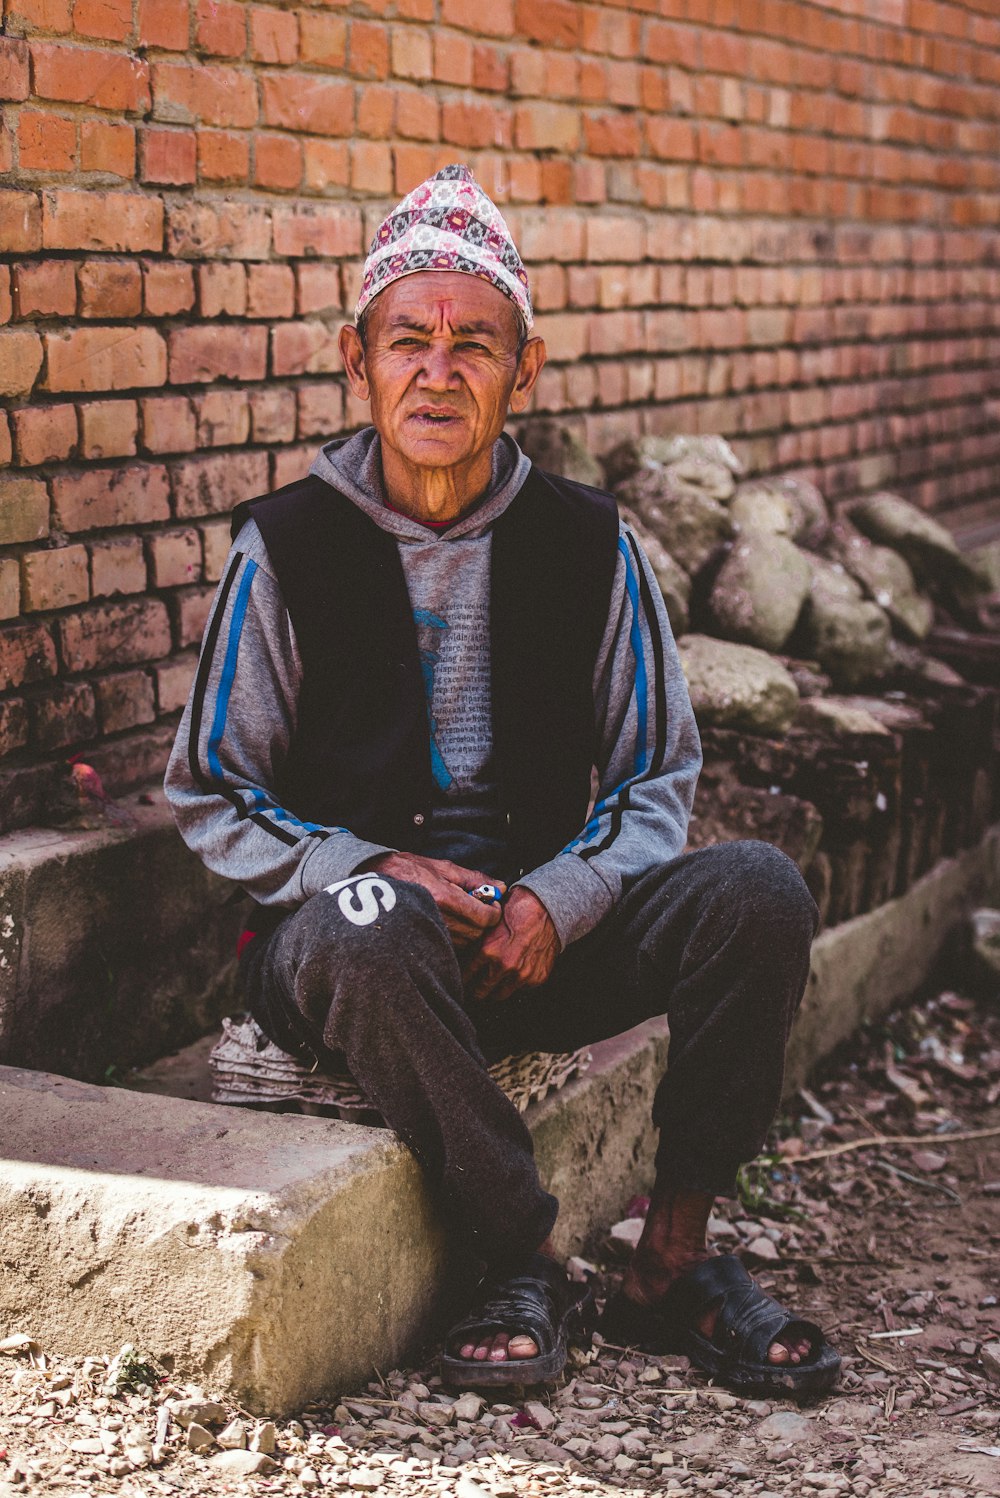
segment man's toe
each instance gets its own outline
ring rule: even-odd
[[[507,1359],[507,1350],[510,1338],[508,1333],[498,1333],[492,1340],[491,1349],[489,1353],[489,1357],[491,1361],[499,1362]]]
[[[522,1359],[536,1357],[539,1350],[533,1339],[526,1335],[520,1335],[512,1338],[508,1346],[508,1355],[514,1359]]]

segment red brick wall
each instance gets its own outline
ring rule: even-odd
[[[1000,515],[1000,265],[1000,20],[996,0],[375,0],[258,4],[221,0],[5,0],[0,52],[0,172],[0,543],[0,816],[9,824],[36,815],[49,767],[80,747],[121,788],[162,765],[226,546],[226,514],[235,500],[300,474],[317,442],[364,419],[344,394],[334,336],[355,295],[360,255],[384,206],[439,165],[464,158],[506,210],[530,267],[550,359],[537,405],[573,418],[598,454],[634,431],[717,430],[731,436],[754,468],[807,472],[834,498],[888,483],[962,526]]]

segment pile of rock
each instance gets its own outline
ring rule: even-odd
[[[903,891],[942,855],[972,844],[999,811],[1000,635],[988,631],[1000,609],[1000,545],[963,555],[948,530],[900,497],[884,492],[867,495],[833,514],[815,484],[794,477],[750,478],[729,444],[719,436],[646,437],[621,443],[600,466],[565,427],[547,420],[523,427],[518,440],[537,464],[583,482],[609,487],[642,543],[661,587],[703,737],[706,763],[691,825],[691,844],[757,835],[782,847],[799,863],[830,923],[856,915]]]

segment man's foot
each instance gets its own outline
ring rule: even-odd
[[[638,1307],[654,1308],[663,1301],[672,1284],[683,1277],[689,1269],[714,1257],[707,1251],[688,1258],[687,1262],[664,1268],[661,1274],[644,1278],[632,1263],[626,1271],[622,1285],[622,1294]],[[768,1348],[767,1361],[776,1366],[801,1363],[810,1353],[812,1345],[808,1338],[793,1330],[782,1333]],[[718,1305],[712,1305],[698,1316],[694,1323],[696,1330],[710,1342],[713,1338],[716,1330],[720,1309]]]
[[[607,1341],[655,1353],[686,1353],[695,1367],[738,1391],[754,1395],[816,1393],[831,1387],[839,1375],[840,1359],[815,1324],[789,1314],[754,1283],[740,1260],[730,1255],[703,1257],[670,1283],[664,1295],[651,1304],[634,1299],[623,1290],[609,1300],[598,1328]]]
[[[450,1332],[441,1361],[441,1378],[452,1384],[475,1387],[548,1381],[558,1376],[565,1365],[570,1337],[577,1328],[592,1331],[594,1315],[591,1290],[571,1285],[564,1270],[549,1256],[537,1253],[528,1256],[518,1272],[487,1286],[481,1303]]]
[[[478,1363],[503,1363],[509,1358],[536,1358],[538,1354],[538,1343],[524,1334],[512,1337],[510,1332],[495,1332],[489,1337],[481,1337],[475,1342],[465,1342],[457,1351],[460,1358],[469,1358]],[[547,1238],[537,1252],[558,1264],[551,1238]]]

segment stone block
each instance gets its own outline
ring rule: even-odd
[[[233,1006],[235,940],[242,920],[238,905],[227,904],[230,886],[209,873],[180,841],[161,792],[156,793],[153,806],[128,805],[135,827],[75,832],[33,828],[0,839],[0,1060],[20,1066],[39,1066],[98,1080],[112,1067],[121,1068],[147,1060],[204,1032]]]

